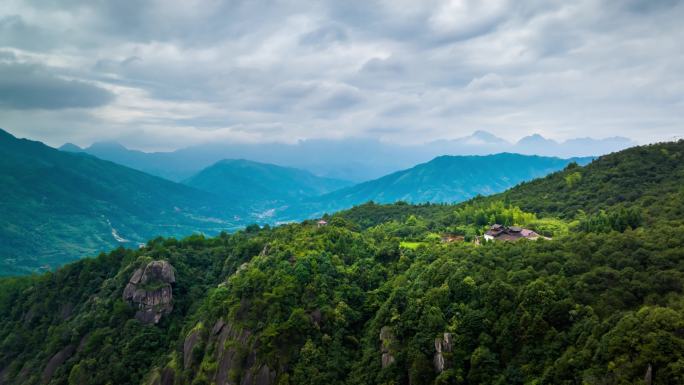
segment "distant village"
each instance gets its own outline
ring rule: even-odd
[[[484,239],[488,241],[516,241],[522,239],[536,240],[542,238],[549,240],[550,238],[541,235],[532,230],[523,228],[516,226],[511,226],[507,227],[499,224],[494,224],[487,230],[483,236]]]
[[[478,245],[484,242],[493,241],[514,242],[522,239],[533,240],[543,239],[547,240],[551,240],[552,238],[541,235],[533,230],[524,228],[519,226],[506,226],[499,224],[494,224],[489,227],[482,236],[478,236],[472,239],[473,243],[478,244]],[[465,242],[466,240],[465,236],[463,235],[447,233],[442,233],[440,239],[442,243],[454,243]],[[321,219],[315,222],[317,228],[328,226],[328,221]]]

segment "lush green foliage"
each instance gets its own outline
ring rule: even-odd
[[[586,200],[574,196],[574,189],[603,190],[605,181],[592,174],[612,175],[613,159],[657,158],[664,148],[671,158],[683,153],[684,142],[631,150],[598,160],[602,166],[574,167],[538,182],[528,183],[496,197],[478,198],[461,205],[366,205],[327,217],[328,226],[319,226],[312,221],[269,228],[250,227],[238,233],[209,239],[197,236],[182,241],[157,239],[141,250],[120,250],[66,266],[53,274],[0,281],[0,378],[10,384],[37,384],[50,357],[72,345],[75,352],[51,376],[50,384],[150,384],[162,370],[172,370],[178,383],[210,384],[220,366],[216,345],[207,334],[220,319],[250,333],[246,344],[237,347],[242,356],[255,351],[255,360],[277,372],[277,384],[630,384],[642,382],[650,365],[654,384],[672,384],[684,382],[684,227],[681,165],[656,169],[665,174],[642,185],[633,180],[639,194],[623,200],[593,198]],[[131,306],[120,299],[125,283],[133,270],[150,259],[167,259],[177,270],[174,311],[157,326],[144,326],[133,319]],[[492,222],[530,226],[554,235],[551,241],[488,242],[480,246],[467,242],[441,243],[437,236],[444,233],[478,234]],[[454,348],[444,353],[445,370],[439,373],[434,368],[435,338],[451,332]],[[203,336],[184,363],[183,342],[195,331]],[[394,362],[382,368],[381,330],[390,331],[382,343]],[[230,376],[237,380],[246,376],[242,367],[233,367]],[[568,185],[565,175],[578,172],[583,176]],[[554,193],[567,198],[549,204]],[[563,205],[578,206],[584,212],[569,210]],[[537,203],[541,208],[538,213],[528,209]]]

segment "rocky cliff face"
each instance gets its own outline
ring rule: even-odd
[[[150,262],[144,267],[139,268],[135,270],[130,279],[123,292],[123,299],[138,306],[138,310],[135,317],[143,323],[156,324],[161,320],[162,316],[170,314],[173,309],[173,303],[172,288],[171,284],[175,283],[175,275],[173,266],[166,261],[160,260]]]
[[[271,385],[275,383],[276,372],[265,365],[258,365],[256,358],[256,346],[250,340],[252,333],[248,330],[234,327],[232,324],[219,320],[212,330],[217,334],[218,343],[216,352],[219,364],[215,377],[216,385]],[[238,382],[237,378],[229,376],[231,372],[237,372],[242,374]]]
[[[216,369],[207,374],[216,385],[271,385],[275,384],[277,373],[267,365],[259,362],[256,355],[257,347],[250,331],[236,326],[220,318],[213,326],[208,334],[202,332],[200,328],[196,328],[187,335],[184,343],[183,356],[185,369],[197,368],[199,362],[193,362],[193,349],[200,344],[204,344],[207,348],[203,355],[211,357],[210,361],[216,361]]]
[[[55,354],[48,362],[43,371],[41,378],[41,383],[45,384],[49,383],[53,375],[57,369],[62,364],[73,355],[76,349],[73,345],[69,345]]]
[[[451,353],[453,348],[452,336],[451,333],[444,333],[442,337],[437,337],[434,342],[435,349],[434,362],[434,366],[437,373],[443,372],[446,368],[445,353]]]
[[[149,385],[174,385],[175,377],[175,371],[171,368],[168,367],[154,374],[149,382]]]

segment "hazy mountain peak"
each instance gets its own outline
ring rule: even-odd
[[[100,142],[95,142],[90,145],[87,149],[88,150],[113,150],[124,151],[128,150],[125,146],[118,142],[114,141],[98,141]]]
[[[551,139],[548,139],[538,133],[534,133],[534,134],[526,136],[520,139],[517,143],[518,144],[532,145],[545,144],[554,143],[552,144],[557,144],[557,142]]]
[[[80,147],[72,143],[68,142],[57,148],[61,151],[68,152],[83,152],[84,150]]]
[[[469,139],[473,141],[480,141],[482,142],[477,144],[508,144],[507,141],[489,132],[482,130],[478,130],[474,132],[468,137],[463,139]]]

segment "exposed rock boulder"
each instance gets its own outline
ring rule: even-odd
[[[73,345],[69,345],[58,352],[51,357],[44,369],[41,378],[41,382],[45,384],[49,383],[58,367],[61,365],[72,356],[76,349]]]
[[[453,348],[452,336],[451,333],[444,333],[442,337],[437,337],[434,342],[435,349],[434,362],[434,366],[437,373],[440,373],[444,371],[446,367],[444,353],[451,353]]]
[[[381,342],[381,350],[382,354],[381,358],[382,362],[382,368],[385,368],[391,365],[395,362],[395,358],[392,353],[393,349],[392,348],[395,343],[394,335],[392,330],[390,326],[385,326],[381,328],[379,338]]]
[[[173,266],[167,261],[160,260],[150,262],[143,268],[139,268],[135,270],[124,290],[123,295],[123,299],[138,306],[138,310],[135,315],[137,319],[144,323],[152,324],[156,324],[161,320],[162,316],[170,314],[173,309],[172,289],[171,284],[175,283],[175,275]]]

